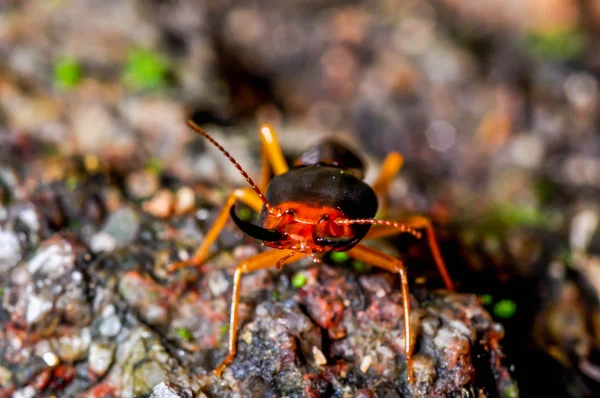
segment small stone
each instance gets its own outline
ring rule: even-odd
[[[7,388],[12,382],[12,372],[8,369],[2,366],[0,366],[0,386]]]
[[[361,362],[360,367],[361,372],[363,373],[367,373],[372,363],[372,359],[371,355],[366,355]]]
[[[321,350],[318,347],[314,346],[312,348],[312,352],[314,357],[315,363],[320,366],[326,365],[327,364],[327,360],[325,356]]]
[[[162,382],[153,387],[151,398],[192,398],[192,391],[189,389],[184,389],[170,383]]]
[[[229,282],[225,276],[220,272],[211,272],[208,276],[208,286],[213,296],[216,297],[220,296],[228,290],[229,286]]]
[[[573,218],[571,222],[570,235],[570,244],[572,249],[576,251],[585,251],[590,243],[593,236],[598,226],[599,220],[598,213],[590,209],[589,209],[578,212]]]
[[[0,273],[6,273],[13,267],[21,260],[21,251],[18,238],[16,235],[10,232],[0,230]]]
[[[99,232],[92,237],[90,243],[90,247],[92,251],[97,252],[108,252],[113,251],[116,247],[117,243],[114,237],[106,232]]]
[[[129,207],[125,207],[115,211],[115,212],[110,215],[100,233],[105,233],[112,237],[114,242],[114,248],[128,246],[136,236],[139,229],[140,220],[138,215],[135,210]],[[104,243],[109,248],[112,242],[105,241],[100,244],[97,243],[101,248]]]
[[[52,352],[47,352],[43,354],[42,358],[47,365],[52,367],[58,365],[59,363],[60,362],[58,357]]]
[[[156,193],[160,186],[160,184],[157,174],[149,170],[141,170],[136,172],[132,173],[127,176],[126,183],[127,190],[130,195],[137,200],[152,197]]]
[[[60,359],[66,362],[74,362],[83,358],[84,358],[90,344],[89,329],[82,329],[79,335],[76,334],[71,336],[67,335],[62,336],[56,340],[55,348]]]
[[[175,203],[174,208],[175,214],[180,215],[188,213],[194,210],[196,202],[195,194],[192,188],[185,186],[179,189],[176,194]]]
[[[159,218],[167,218],[172,214],[175,198],[172,192],[166,189],[162,189],[150,200],[144,203],[143,207],[145,211]]]
[[[15,391],[12,396],[14,398],[32,398],[36,397],[37,393],[34,387],[32,386],[28,386],[24,388],[16,391]]]
[[[34,295],[32,295],[29,299],[26,312],[26,318],[27,324],[31,326],[41,320],[47,314],[52,310],[53,306],[52,302]]]
[[[118,316],[112,315],[103,319],[102,323],[99,327],[99,331],[101,335],[108,337],[113,337],[119,334],[121,330],[122,326],[121,322]]]
[[[90,371],[99,376],[103,376],[108,370],[113,360],[114,356],[114,347],[109,345],[95,342],[90,345],[88,361]]]

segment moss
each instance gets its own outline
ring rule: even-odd
[[[225,325],[220,326],[219,331],[221,336],[226,336],[229,330],[229,325],[227,324],[223,324]]]
[[[62,57],[55,62],[53,74],[53,82],[56,87],[62,90],[67,90],[73,88],[81,81],[82,75],[82,70],[79,62],[75,59],[67,57]]]
[[[192,335],[190,331],[185,328],[178,328],[176,331],[177,335],[184,340],[189,341],[187,342],[191,341],[193,336]]]
[[[240,209],[238,215],[241,220],[245,221],[249,221],[252,217],[252,212],[247,208],[243,207],[241,208]]]
[[[342,263],[347,261],[350,257],[346,252],[332,252],[330,255],[331,260],[336,263]]]
[[[169,67],[166,58],[159,53],[150,50],[137,48],[131,50],[128,55],[124,70],[124,81],[126,85],[134,89],[141,90],[150,90],[160,88],[165,86],[167,81],[167,76]]]
[[[153,158],[147,163],[146,168],[147,170],[156,175],[160,175],[163,171],[164,167],[163,161],[157,158]]]
[[[498,301],[495,305],[493,309],[494,315],[499,318],[505,319],[509,319],[516,313],[517,307],[516,303],[514,301],[507,299],[503,299]]]
[[[479,296],[480,300],[480,301],[484,306],[487,305],[491,305],[493,302],[493,296],[489,294],[483,294]]]
[[[300,288],[304,286],[307,282],[307,279],[305,275],[301,273],[297,273],[292,279],[292,285],[296,288]]]
[[[566,29],[562,28],[548,31],[539,31],[530,33],[526,39],[526,44],[531,53],[540,57],[558,60],[567,60],[578,56],[584,50],[586,43],[586,39],[583,33],[575,29]]]
[[[360,272],[365,272],[369,270],[370,270],[370,265],[365,263],[357,260],[352,262],[352,267],[355,271]]]

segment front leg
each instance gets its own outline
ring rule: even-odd
[[[179,262],[173,263],[168,266],[168,271],[171,272],[185,267],[194,266],[198,267],[203,263],[207,256],[211,247],[225,226],[229,216],[230,209],[238,200],[244,203],[250,207],[255,211],[261,213],[263,203],[254,190],[249,188],[235,189],[225,203],[213,225],[207,233],[201,245],[197,250],[191,259]]]
[[[284,264],[298,260],[308,255],[307,253],[298,253],[292,250],[272,250],[258,254],[245,260],[237,266],[234,274],[229,331],[229,343],[228,354],[219,366],[214,370],[214,374],[219,377],[226,368],[235,358],[238,332],[237,330],[239,321],[238,314],[239,301],[240,297],[241,278],[243,274],[270,267],[276,264]]]

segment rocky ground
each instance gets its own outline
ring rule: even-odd
[[[167,275],[165,265],[194,251],[230,188],[244,181],[226,159],[187,129],[184,122],[191,116],[211,132],[253,176],[259,171],[259,148],[255,133],[257,121],[270,121],[277,126],[286,155],[292,157],[325,134],[332,134],[360,149],[370,167],[366,179],[371,182],[381,159],[392,149],[403,153],[407,161],[389,196],[393,210],[430,215],[440,230],[442,250],[461,294],[446,295],[425,248],[407,237],[387,241],[385,248],[405,257],[412,277],[414,325],[418,331],[419,383],[412,387],[415,396],[428,394],[506,396],[521,396],[586,397],[600,395],[600,235],[597,230],[600,207],[600,140],[598,136],[598,97],[600,8],[597,1],[522,1],[517,5],[491,0],[469,3],[451,0],[407,1],[214,2],[178,1],[0,1],[0,280],[2,284],[0,383],[3,393],[22,397],[51,395],[146,396],[222,396],[255,390],[255,396],[410,396],[398,337],[386,331],[402,330],[397,286],[388,277],[345,259],[328,259],[326,267],[304,263],[245,277],[239,357],[220,382],[208,374],[224,355],[232,266],[261,248],[229,227],[205,268]],[[264,341],[277,341],[267,350]]]

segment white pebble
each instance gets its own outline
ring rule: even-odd
[[[312,350],[314,358],[316,364],[320,366],[325,365],[327,364],[327,360],[325,356],[321,350],[317,347],[313,345]]]
[[[372,358],[370,355],[366,355],[361,362],[360,367],[361,372],[363,373],[367,373],[372,363]]]

